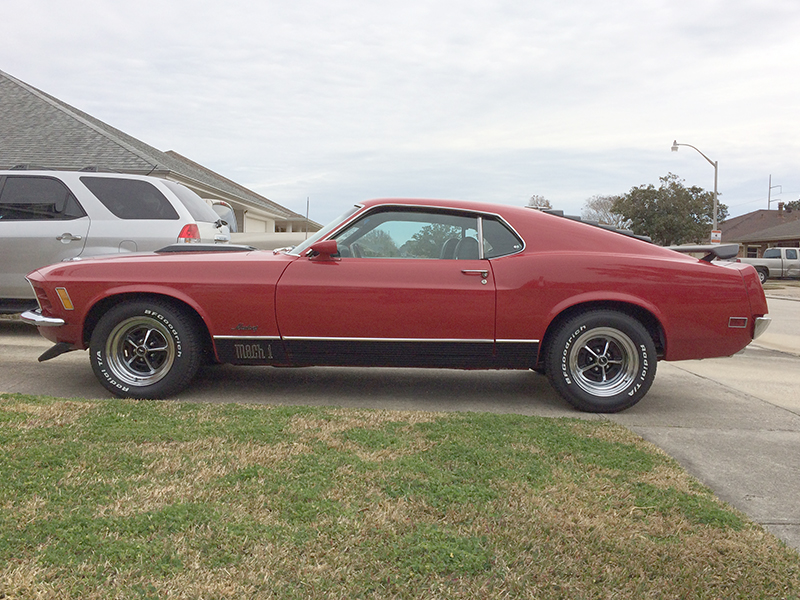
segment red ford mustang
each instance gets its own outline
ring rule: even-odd
[[[165,398],[187,387],[204,359],[236,364],[285,366],[314,365],[424,367],[468,369],[533,369],[546,373],[555,389],[573,406],[585,411],[614,412],[630,407],[644,396],[654,379],[657,361],[731,356],[749,344],[770,323],[764,294],[753,266],[711,260],[731,255],[731,246],[693,248],[709,252],[700,260],[620,233],[527,208],[450,201],[382,200],[360,204],[295,249],[279,252],[257,251],[249,247],[186,245],[167,247],[159,252],[64,262],[28,274],[41,308],[22,315],[56,345],[39,358],[43,361],[73,349],[88,349],[95,374],[107,389],[121,397]]]

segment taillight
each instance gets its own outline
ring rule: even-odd
[[[177,243],[198,243],[201,241],[200,237],[200,233],[197,224],[186,224],[182,229],[177,239]]]

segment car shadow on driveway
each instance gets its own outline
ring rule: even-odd
[[[188,388],[171,399],[180,401],[217,403],[228,402],[268,404],[334,406],[386,410],[465,411],[596,419],[600,417],[576,411],[558,396],[545,377],[530,371],[469,371],[463,370],[333,367],[282,368],[251,366],[211,365],[202,368]],[[87,353],[83,351],[71,352],[41,364],[36,358],[53,344],[41,337],[34,328],[16,319],[2,318],[0,322],[0,392],[47,395],[68,398],[111,398],[110,394],[99,384],[92,371]]]
[[[442,411],[477,411],[562,417],[587,417],[573,409],[556,394],[545,377],[530,371],[467,371],[432,369],[358,368],[334,367],[271,368],[221,365],[203,368],[190,387],[177,398],[181,400],[211,402],[236,402],[293,405],[337,406],[370,409]]]

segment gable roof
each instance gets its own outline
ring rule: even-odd
[[[766,231],[793,222],[797,222],[796,226],[800,229],[800,211],[772,210],[761,209],[744,215],[728,219],[719,226],[722,233],[722,239],[728,242],[755,241],[750,239],[753,234]]]
[[[795,220],[763,230],[754,232],[747,235],[740,236],[735,240],[725,240],[728,241],[734,241],[742,243],[775,242],[800,240],[800,218]]]
[[[306,221],[304,217],[174,152],[163,152],[5,73],[0,70],[0,169],[7,169],[18,165],[57,170],[78,170],[91,166],[101,170],[150,175],[172,179],[184,183],[205,197],[229,200],[234,199],[246,207],[266,212],[274,218],[291,221]]]

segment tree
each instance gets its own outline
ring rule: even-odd
[[[683,180],[673,173],[660,178],[660,185],[657,189],[652,184],[636,186],[613,202],[613,211],[631,220],[631,227],[635,233],[651,237],[655,243],[662,245],[677,245],[694,242],[708,242],[713,221],[713,209],[714,199],[713,192],[709,192],[695,186],[686,188]],[[727,206],[719,204],[718,221],[723,222],[727,215]]]
[[[800,199],[793,201],[785,204],[784,208],[787,212],[791,212],[795,210],[796,210],[800,211]]]
[[[407,255],[418,258],[439,258],[442,246],[446,240],[453,237],[460,238],[462,233],[462,229],[456,226],[438,223],[435,223],[430,225],[426,225],[413,235],[412,238],[401,247],[402,252]]]
[[[545,209],[553,209],[552,205],[549,200],[539,195],[533,195],[529,200],[527,206],[536,208]]]
[[[607,196],[595,195],[587,200],[582,211],[582,218],[591,221],[596,221],[602,224],[612,226],[621,229],[626,229],[631,227],[631,221],[621,214],[613,211],[613,207],[614,203],[620,196]]]
[[[400,252],[390,234],[386,231],[379,229],[374,229],[365,235],[358,241],[361,246],[365,256],[370,257],[396,257],[400,256]]]

